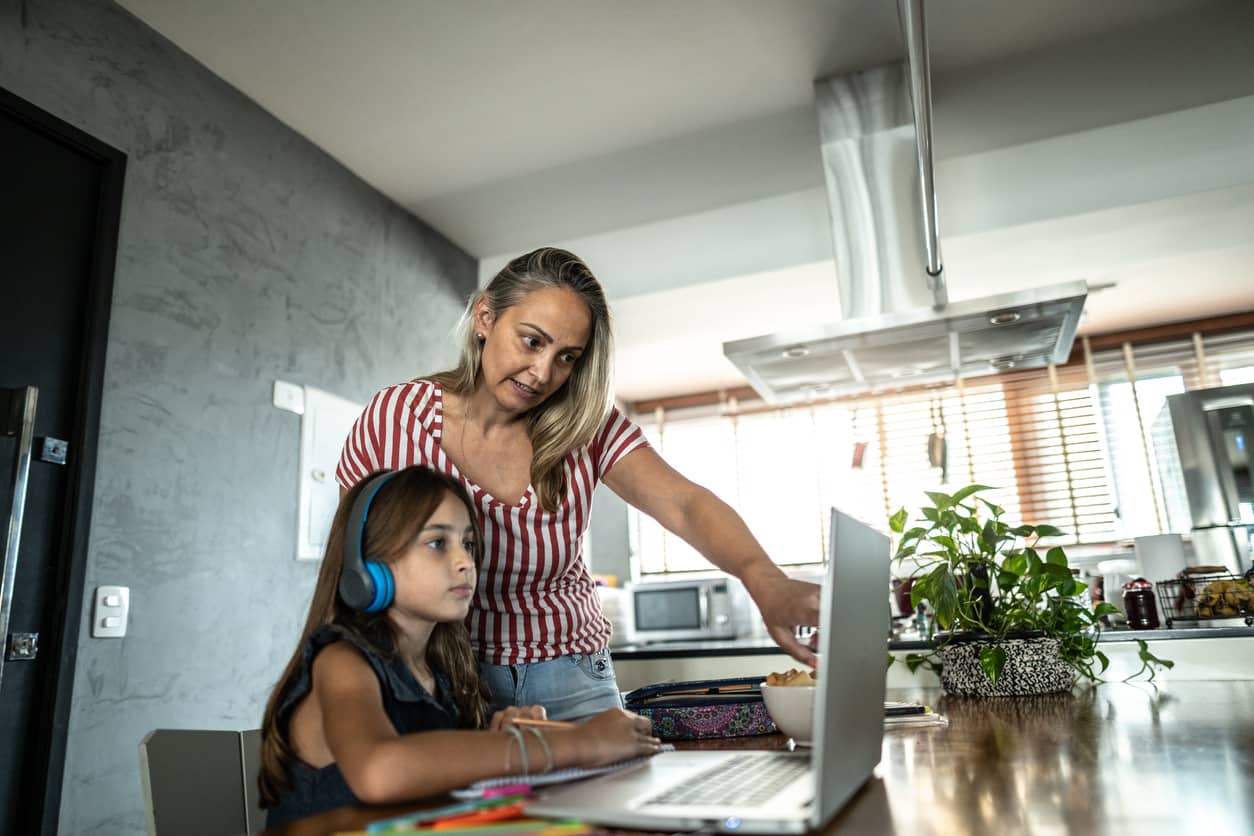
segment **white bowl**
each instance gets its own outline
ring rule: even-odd
[[[800,743],[809,743],[811,739],[815,689],[813,685],[801,686],[771,686],[762,681],[760,688],[768,714],[781,732]]]

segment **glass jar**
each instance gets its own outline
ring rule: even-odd
[[[1123,608],[1125,613],[1128,627],[1132,629],[1156,629],[1159,625],[1159,621],[1154,594],[1154,589],[1151,583],[1142,578],[1137,578],[1122,585]]]

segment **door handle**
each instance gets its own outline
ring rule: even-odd
[[[8,517],[3,556],[0,565],[0,638],[6,646],[3,650],[7,651],[9,626],[25,505],[33,440],[38,391],[35,387],[28,386],[15,389],[0,389],[0,430],[4,436],[17,436],[17,449],[11,477],[12,499]],[[0,652],[0,687],[2,684],[6,652]]]

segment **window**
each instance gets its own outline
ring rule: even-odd
[[[648,440],[670,465],[707,488],[734,507],[738,507],[735,459],[737,451],[732,423],[716,416],[668,424],[656,421],[642,425]],[[708,562],[679,538],[667,532],[650,518],[634,513],[634,524],[630,526],[632,554],[639,560],[641,574],[649,574],[710,569]]]
[[[1189,389],[1254,381],[1254,330],[1133,345],[1106,340],[1097,349],[1079,341],[1071,363],[1057,368],[1007,373],[948,385],[781,408],[732,400],[697,411],[658,411],[637,416],[654,446],[679,471],[712,491],[738,511],[772,558],[784,566],[814,565],[826,558],[827,509],[835,505],[883,529],[888,516],[899,507],[915,508],[925,500],[924,490],[952,491],[972,482],[997,487],[988,497],[1006,508],[1006,520],[1052,524],[1068,532],[1061,544],[1099,544],[1152,533],[1189,530],[1188,508],[1166,398]],[[631,511],[632,554],[641,575],[709,570],[711,566],[698,553],[645,515]]]
[[[1115,533],[1127,537],[1166,530],[1183,531],[1189,529],[1187,503],[1183,503],[1182,476],[1176,455],[1166,397],[1185,391],[1183,379],[1179,374],[1129,382],[1110,382],[1097,385],[1102,417],[1113,475],[1112,499],[1119,522]],[[1168,493],[1173,501],[1167,502]]]
[[[1221,384],[1225,386],[1241,384],[1247,384],[1254,383],[1254,365],[1227,369],[1222,369],[1220,372]]]

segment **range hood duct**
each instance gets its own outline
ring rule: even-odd
[[[898,0],[907,61],[817,81],[814,88],[826,184],[832,223],[837,284],[843,319],[832,325],[723,343],[724,352],[768,403],[786,403],[861,391],[873,391],[1065,362],[1069,356],[1087,290],[1083,280],[949,304],[941,254],[933,173],[930,79],[922,0]]]

